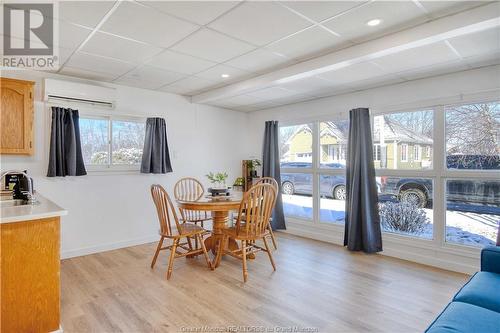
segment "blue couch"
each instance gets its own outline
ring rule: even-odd
[[[454,297],[452,301],[434,321],[426,331],[428,333],[500,333],[500,246],[484,248],[481,253],[481,271],[476,273],[459,291]]]

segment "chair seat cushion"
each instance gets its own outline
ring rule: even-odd
[[[468,283],[464,285],[460,291],[455,295],[454,300],[475,305],[489,309],[500,313],[500,274],[489,272],[478,272],[470,279]]]
[[[454,301],[448,305],[445,309],[425,332],[428,333],[473,333],[477,332],[486,333],[500,333],[500,313],[470,304]]]

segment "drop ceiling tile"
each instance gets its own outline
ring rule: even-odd
[[[322,24],[339,34],[344,38],[356,41],[363,40],[412,25],[427,20],[424,12],[420,9],[411,1],[375,1],[357,8],[343,15],[334,18]],[[371,19],[381,19],[382,23],[378,26],[372,27],[365,25]]]
[[[133,69],[135,65],[114,59],[78,52],[72,56],[66,65],[70,67],[110,74],[114,75],[116,77],[120,76]]]
[[[122,77],[112,82],[115,83],[115,84],[129,86],[144,89],[152,90],[156,90],[159,88],[159,84],[156,82],[149,82],[129,77]]]
[[[58,19],[82,25],[87,27],[94,28],[114,5],[115,1],[59,1],[59,12]]]
[[[51,44],[53,45],[70,49],[76,49],[90,34],[92,30],[87,28],[81,27],[70,23],[62,22],[54,20],[54,23],[58,25],[58,36],[54,36]],[[22,29],[16,29],[11,30],[11,37],[18,39],[24,39],[24,34]],[[34,39],[33,37],[30,42],[42,45],[45,45],[40,39],[36,40],[36,35]],[[34,17],[40,17],[42,16],[36,15],[31,16]],[[13,24],[19,24],[18,20]]]
[[[255,72],[260,72],[264,71],[269,70],[274,67],[279,67],[291,64],[291,60],[285,57],[275,54],[274,53],[264,49],[258,49],[226,62],[225,64],[241,69],[248,71]]]
[[[83,28],[75,25],[63,22],[59,22],[59,42],[56,41],[55,44],[65,48],[75,49],[90,35],[91,31],[90,29]]]
[[[149,63],[150,65],[169,70],[187,74],[193,74],[207,69],[216,65],[217,63],[186,55],[171,51],[167,50],[154,57]]]
[[[155,8],[163,12],[168,13],[187,20],[201,25],[205,25],[215,19],[235,6],[240,2],[236,1],[140,1],[144,4]]]
[[[316,54],[324,52],[346,41],[345,39],[336,36],[320,27],[315,27],[301,32],[274,43],[267,47],[266,48],[270,50],[294,59],[302,59],[309,58]]]
[[[364,80],[385,76],[387,73],[377,66],[373,64],[368,62],[356,64],[350,66],[324,73],[318,76],[325,79],[329,80],[333,82],[333,84],[341,85]]]
[[[500,49],[500,28],[487,30],[450,39],[449,41],[452,46],[458,51],[461,56],[466,57],[470,57],[477,56],[483,54],[498,52]]]
[[[208,88],[217,85],[217,83],[212,81],[201,78],[195,76],[191,76],[184,79],[182,79],[160,89],[160,90],[164,91],[173,92],[182,92],[182,94],[191,95],[195,92],[197,92]]]
[[[237,80],[250,75],[250,73],[236,68],[224,65],[217,65],[205,71],[196,74],[196,76],[202,78],[219,83],[227,82],[228,83],[232,81]],[[228,74],[229,76],[227,79],[220,76],[223,74]]]
[[[286,9],[278,4],[270,1],[246,2],[236,8],[213,22],[208,26],[214,29],[253,44],[261,46],[281,38],[311,25],[310,22]]]
[[[206,29],[202,29],[193,34],[173,47],[172,50],[177,51],[197,57],[217,62],[223,62],[255,49],[252,45],[245,43],[216,32]]]
[[[460,59],[444,42],[439,42],[433,44],[411,49],[384,57],[376,59],[373,62],[381,66],[388,73],[396,73],[447,62]]]
[[[160,48],[125,39],[115,36],[99,32],[98,32],[83,46],[82,51],[90,53],[128,61],[141,63],[147,59],[160,52]]]
[[[147,43],[162,47],[168,47],[190,34],[199,28],[198,26],[162,13],[152,8],[144,6],[134,2],[125,1],[121,3],[115,12],[109,17],[100,30]]]
[[[297,92],[286,89],[279,87],[268,87],[270,88],[266,88],[247,93],[247,95],[254,97],[259,98],[265,101],[271,100],[275,100],[279,99],[293,96],[298,94]]]
[[[148,66],[142,66],[130,72],[125,75],[117,81],[122,82],[126,81],[131,82],[137,81],[142,82],[150,89],[157,89],[163,86],[181,79],[187,76],[183,74],[174,72],[161,69],[156,67]]]
[[[317,22],[321,21],[339,14],[368,1],[282,1],[283,4],[297,11],[311,19]]]
[[[75,77],[93,80],[102,81],[111,81],[116,78],[116,76],[111,74],[98,72],[77,68],[73,68],[68,66],[69,67],[65,67],[58,73],[60,74]]]
[[[419,2],[432,17],[437,17],[441,16],[456,13],[468,9],[486,4],[489,1],[438,1],[420,0]]]

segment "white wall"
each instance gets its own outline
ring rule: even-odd
[[[310,121],[327,120],[338,117],[348,119],[348,110],[359,107],[368,107],[373,114],[391,111],[416,109],[439,105],[458,103],[465,101],[482,101],[500,98],[500,66],[497,65],[402,83],[300,103],[249,113],[249,141],[260,143],[249,147],[250,154],[260,156],[261,152],[262,133],[265,120],[277,120],[284,125]],[[444,244],[440,241],[444,231],[438,228],[443,225],[444,213],[443,208],[435,207],[435,238],[433,242],[383,233],[384,247],[383,254],[452,270],[469,273],[473,272],[479,268],[479,250]],[[337,244],[343,244],[343,226],[306,222],[287,217],[287,232]],[[440,224],[436,224],[436,220],[440,220]],[[440,186],[436,186],[435,193]],[[436,146],[441,146],[437,141]]]
[[[182,96],[122,86],[93,82],[88,83],[112,86],[117,89],[117,105],[113,112],[127,114],[163,116],[166,120],[173,172],[165,175],[146,175],[138,173],[106,174],[89,173],[89,175],[80,177],[46,178],[49,128],[47,122],[50,113],[42,100],[43,77],[50,77],[71,80],[77,79],[44,73],[23,71],[2,71],[1,76],[36,81],[35,90],[35,155],[30,157],[1,155],[1,169],[28,169],[34,178],[35,189],[69,211],[69,215],[62,218],[62,256],[67,257],[157,240],[158,223],[148,187],[153,183],[159,183],[170,191],[177,180],[185,176],[193,176],[205,182],[205,174],[210,171],[228,171],[230,183],[241,173],[241,159],[247,158],[246,131],[247,114],[208,106],[192,104]]]

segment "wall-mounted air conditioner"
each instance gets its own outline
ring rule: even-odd
[[[62,102],[81,103],[91,104],[97,106],[109,108],[114,108],[116,101],[116,89],[105,87],[86,84],[76,82],[51,79],[45,79],[44,86],[44,101],[59,104]]]

